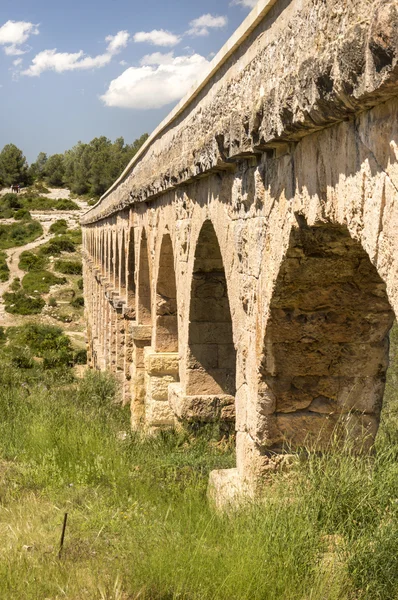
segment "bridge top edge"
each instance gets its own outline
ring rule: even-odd
[[[257,4],[241,24],[223,46],[212,60],[201,78],[197,80],[188,92],[178,103],[159,125],[155,129],[131,160],[120,176],[100,198],[97,203],[86,212],[84,216],[88,215],[98,207],[101,203],[125,178],[147,149],[153,142],[195,99],[202,90],[238,47],[245,41],[260,22],[279,0],[259,0]]]

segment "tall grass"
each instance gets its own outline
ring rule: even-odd
[[[5,356],[0,369],[0,598],[18,600],[44,599],[187,600],[392,600],[398,597],[398,444],[392,441],[387,427],[392,417],[387,415],[373,455],[357,456],[348,447],[331,449],[328,455],[298,454],[290,471],[272,477],[261,501],[244,505],[225,516],[210,511],[205,494],[210,469],[234,467],[233,441],[218,439],[210,428],[193,438],[189,432],[165,433],[147,439],[129,432],[129,412],[114,403],[115,384],[111,378],[91,371],[78,383],[67,369],[43,370],[39,364],[24,370],[12,369]],[[64,511],[69,514],[64,553],[60,561],[57,554]],[[393,413],[393,399],[388,397],[386,410]]]

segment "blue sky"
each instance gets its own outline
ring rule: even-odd
[[[104,135],[112,139],[122,136],[130,143],[144,132],[150,133],[178,101],[249,12],[256,0],[203,0],[199,3],[187,0],[144,0],[70,0],[66,3],[55,0],[0,0],[0,148],[11,141],[22,149],[31,163],[41,150],[50,154],[66,150],[80,140],[88,141],[97,136]]]

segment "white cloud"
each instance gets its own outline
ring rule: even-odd
[[[188,35],[197,36],[205,36],[209,35],[209,29],[220,28],[225,27],[228,21],[227,17],[223,16],[214,16],[208,13],[209,14],[205,14],[198,18],[193,20],[189,23],[190,27],[187,33]]]
[[[45,71],[51,70],[60,73],[68,71],[91,69],[100,68],[110,63],[113,57],[120,52],[127,44],[129,40],[129,35],[127,31],[120,31],[114,36],[107,36],[105,40],[108,44],[107,48],[105,53],[94,57],[86,56],[83,51],[72,53],[61,53],[54,49],[41,51],[34,57],[31,64],[28,69],[22,71],[21,75],[34,76],[38,76]]]
[[[144,42],[159,46],[170,47],[177,45],[181,41],[181,37],[174,34],[168,31],[164,30],[153,30],[150,32],[137,32],[134,36],[134,41],[138,43]]]
[[[114,36],[110,35],[105,38],[105,41],[108,42],[107,52],[113,55],[119,53],[122,49],[126,47],[130,38],[129,33],[125,30],[119,32]]]
[[[9,20],[4,25],[0,27],[0,45],[4,46],[4,50],[7,55],[21,55],[27,52],[29,49],[20,48],[24,44],[25,44],[31,35],[38,35],[39,31],[38,26],[30,22],[18,21],[13,21]]]
[[[22,58],[18,58],[13,61],[13,65],[16,67],[21,65],[23,61],[23,59]]]
[[[142,66],[153,65],[158,65],[173,64],[174,60],[174,53],[172,52],[166,53],[157,52],[150,54],[146,55],[141,59],[140,63]]]
[[[199,55],[173,57],[168,54],[155,53],[146,57],[146,63],[139,67],[131,67],[126,70],[117,78],[111,82],[107,91],[101,98],[108,107],[116,107],[140,109],[151,109],[158,108],[179,100],[186,94],[209,63],[203,56]]]
[[[251,9],[255,7],[258,1],[259,0],[233,0],[231,3],[231,5],[240,5]]]

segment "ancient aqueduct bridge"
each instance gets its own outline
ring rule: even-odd
[[[151,136],[114,185],[83,218],[89,358],[91,366],[116,372],[123,383],[125,404],[130,402],[133,428],[151,430],[176,424],[220,421],[223,427],[236,427],[237,468],[211,474],[212,488],[232,494],[240,486],[257,482],[284,448],[313,444],[327,447],[334,433],[368,445],[377,431],[388,361],[388,337],[398,306],[398,0],[262,0],[211,63],[208,73]]]

